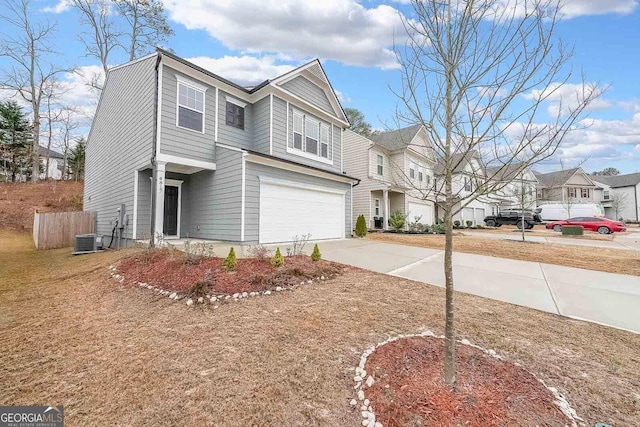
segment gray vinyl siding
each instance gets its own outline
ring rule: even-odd
[[[273,155],[302,164],[308,165],[336,172],[341,172],[341,143],[340,138],[341,128],[332,125],[312,114],[307,112],[289,102],[289,111],[288,130],[287,127],[287,102],[279,98],[274,96],[273,103]],[[331,149],[333,157],[332,165],[311,159],[287,152],[287,140],[292,144],[293,138],[293,113],[294,109],[333,128],[333,133],[329,135],[331,140]],[[287,133],[289,134],[287,139]]]
[[[167,66],[163,66],[162,91],[162,111],[161,118],[162,122],[160,140],[160,152],[164,154],[211,162],[215,161],[215,88],[183,74]],[[204,117],[205,134],[193,130],[177,127],[177,75],[188,81],[193,81],[199,85],[207,87],[205,94]]]
[[[242,152],[217,147],[216,171],[201,171],[190,176],[188,190],[191,203],[187,205],[186,210],[183,204],[183,215],[189,217],[189,225],[186,231],[188,237],[230,241],[239,241],[241,236],[240,230],[241,222]]]
[[[151,192],[152,180],[151,182],[152,172],[151,168],[146,170],[140,171],[138,175],[138,192],[137,215],[137,239],[146,239],[151,237]]]
[[[125,228],[124,237],[132,238],[134,191],[134,171],[149,163],[152,155],[153,146],[155,83],[155,69],[156,56],[110,71],[102,93],[101,98],[87,143],[84,200],[84,210],[97,212],[97,233],[110,236],[116,211],[121,203],[125,203],[125,211],[129,218],[129,225]]]
[[[270,97],[266,96],[253,105],[254,118],[253,137],[254,140],[253,145],[253,149],[258,152],[266,154],[270,154]]]
[[[283,88],[304,100],[325,111],[333,115],[335,115],[333,108],[323,89],[306,78],[302,76],[299,76],[281,85]]]
[[[361,136],[350,130],[345,130],[343,134],[344,154],[344,160],[345,172],[349,175],[361,179],[360,184],[353,188],[353,224],[355,225],[358,216],[364,215],[369,227],[373,227],[373,203],[371,199],[371,192],[384,188],[383,182],[370,178],[370,141],[366,138]],[[381,212],[384,216],[384,207],[382,207]]]
[[[245,205],[245,240],[251,242],[257,242],[259,239],[259,230],[260,176],[306,184],[325,187],[346,192],[345,197],[345,236],[351,236],[351,185],[323,178],[312,176],[259,164],[248,162],[246,164]]]
[[[245,102],[235,97],[234,97],[219,89],[219,100],[220,104],[219,113],[219,121],[218,142],[246,149],[253,149],[253,108],[252,104],[247,103],[245,107],[244,116],[244,129],[240,129],[226,124],[226,97],[228,96],[242,102]]]

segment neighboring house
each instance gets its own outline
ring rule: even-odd
[[[311,239],[344,238],[352,231],[351,193],[358,180],[344,174],[342,131],[349,123],[319,61],[315,60],[279,77],[250,88],[245,88],[199,67],[160,48],[155,53],[109,70],[87,144],[84,207],[98,213],[97,233],[111,236],[119,206],[124,205],[126,217],[123,236],[128,239],[186,237],[239,242],[268,243],[291,241],[295,235],[311,234]]]
[[[452,180],[452,191],[460,200],[453,208],[460,211],[454,214],[453,219],[465,224],[469,220],[475,225],[483,225],[485,216],[497,213],[501,207],[508,199],[498,194],[482,195],[471,201],[466,200],[478,186],[484,184],[487,176],[487,170],[476,150],[468,153],[452,155],[450,161],[453,169]],[[445,165],[443,159],[439,159],[435,170],[437,182],[437,189],[440,199],[444,200],[443,192]],[[438,218],[442,218],[441,208],[437,209]]]
[[[596,202],[601,203],[605,210],[605,215],[611,219],[622,219],[626,221],[640,221],[640,172],[631,174],[612,176],[596,176],[592,175],[591,178],[598,186],[595,192],[595,196]]]
[[[55,151],[45,148],[47,147],[39,146],[39,156],[42,167],[42,171],[39,175],[40,179],[48,179],[59,180],[63,179],[64,155]],[[48,158],[48,170],[47,167],[47,156]]]
[[[538,204],[545,203],[562,203],[566,204],[583,203],[598,203],[601,201],[596,199],[595,193],[597,186],[589,175],[584,172],[581,167],[544,174],[533,172],[539,183],[537,187],[537,196]]]
[[[361,180],[360,184],[353,188],[353,218],[354,224],[358,216],[364,215],[369,229],[389,229],[388,219],[391,213],[397,211],[407,216],[407,222],[413,222],[419,217],[419,223],[430,225],[435,221],[435,211],[433,202],[425,200],[425,194],[432,197],[433,177],[433,169],[435,165],[434,153],[428,141],[428,136],[421,125],[415,125],[398,130],[380,133],[368,139],[350,130],[345,130],[343,137],[345,169],[346,173]]]
[[[532,170],[521,163],[514,163],[500,166],[490,167],[486,168],[487,177],[493,181],[497,182],[502,188],[496,192],[496,202],[500,203],[500,209],[520,209],[524,206],[525,209],[536,209],[536,187],[540,184]],[[491,194],[487,198],[492,199]]]

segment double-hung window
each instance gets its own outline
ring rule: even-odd
[[[324,158],[329,158],[329,127],[325,124],[320,124],[320,156]]]
[[[305,136],[305,152],[313,154],[318,155],[319,133],[319,122],[311,119],[308,116],[305,120],[305,125],[306,129]]]
[[[410,171],[409,175],[411,179],[415,179],[415,165],[412,163],[410,163]]]
[[[375,217],[379,217],[380,215],[380,199],[375,199],[374,214]]]
[[[576,198],[576,188],[572,187],[569,187],[568,190],[568,197],[571,198]]]
[[[609,200],[610,198],[610,191],[606,190],[604,190],[603,195],[603,199],[605,200]]]
[[[293,115],[293,148],[300,150],[303,150],[303,136],[304,132],[303,127],[303,115],[295,113]]]
[[[471,178],[469,177],[464,177],[464,187],[465,191],[473,191],[473,187]]]
[[[581,191],[581,198],[589,198],[590,196],[590,192],[588,188],[582,188]]]
[[[383,176],[384,172],[384,159],[382,155],[377,155],[377,173],[379,176]]]
[[[423,182],[424,180],[424,172],[423,168],[419,168],[418,175],[418,180],[419,182]]]
[[[205,91],[178,80],[178,99],[177,126],[188,129],[204,133],[204,99]]]
[[[314,118],[301,113],[297,111],[293,111],[293,139],[289,140],[288,149],[293,149],[325,159],[330,160],[332,155],[332,149],[331,145],[332,137],[329,125]]]

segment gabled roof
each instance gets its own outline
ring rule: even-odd
[[[63,159],[64,155],[58,152],[54,151],[42,146],[40,146],[38,152],[39,156],[44,157],[48,156],[47,155],[51,158],[58,158]]]
[[[325,92],[333,105],[334,103],[335,116],[348,124],[349,123],[345,112],[325,72],[319,59],[315,59],[275,78],[266,80],[252,87],[244,87],[227,79],[209,71],[168,51],[158,47],[157,52],[213,78],[231,86],[247,94],[253,94],[265,87],[270,85],[278,87],[280,90],[284,90],[280,84],[293,78],[307,70],[310,73],[328,86],[329,90]]]
[[[471,161],[473,159],[477,160],[483,173],[486,172],[485,168],[483,164],[477,151],[476,150],[472,150],[465,153],[456,153],[451,155],[451,164],[455,166],[453,172],[454,174],[464,172],[465,168]],[[443,175],[445,170],[445,166],[443,158],[438,158],[434,171],[436,175]]]
[[[594,181],[602,183],[607,185],[612,188],[627,187],[635,186],[640,184],[640,173],[634,173],[630,174],[621,175],[613,176],[609,176],[591,175],[590,178]]]
[[[422,125],[418,124],[399,129],[379,133],[371,136],[369,139],[386,150],[393,151],[407,148],[421,129]]]
[[[533,173],[538,180],[541,186],[545,187],[550,188],[561,186],[565,184],[569,179],[579,171],[583,171],[581,168],[575,168],[571,169],[563,170],[560,171],[542,174],[534,171]]]

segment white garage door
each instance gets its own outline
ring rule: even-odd
[[[483,208],[476,208],[475,211],[475,224],[478,225],[484,225],[484,219],[486,215],[485,214],[485,209]]]
[[[422,204],[416,203],[408,203],[408,222],[413,222],[417,216],[421,216],[420,223],[424,224],[429,225],[433,224],[433,206],[429,205]]]
[[[274,243],[291,241],[294,236],[301,236],[310,233],[313,240],[340,238],[344,237],[345,229],[345,193],[319,188],[302,188],[289,184],[260,181],[259,239],[260,243]]]
[[[466,207],[467,208],[463,208],[463,219],[462,223],[466,226],[466,222],[469,221],[474,221],[474,210],[475,209]]]

